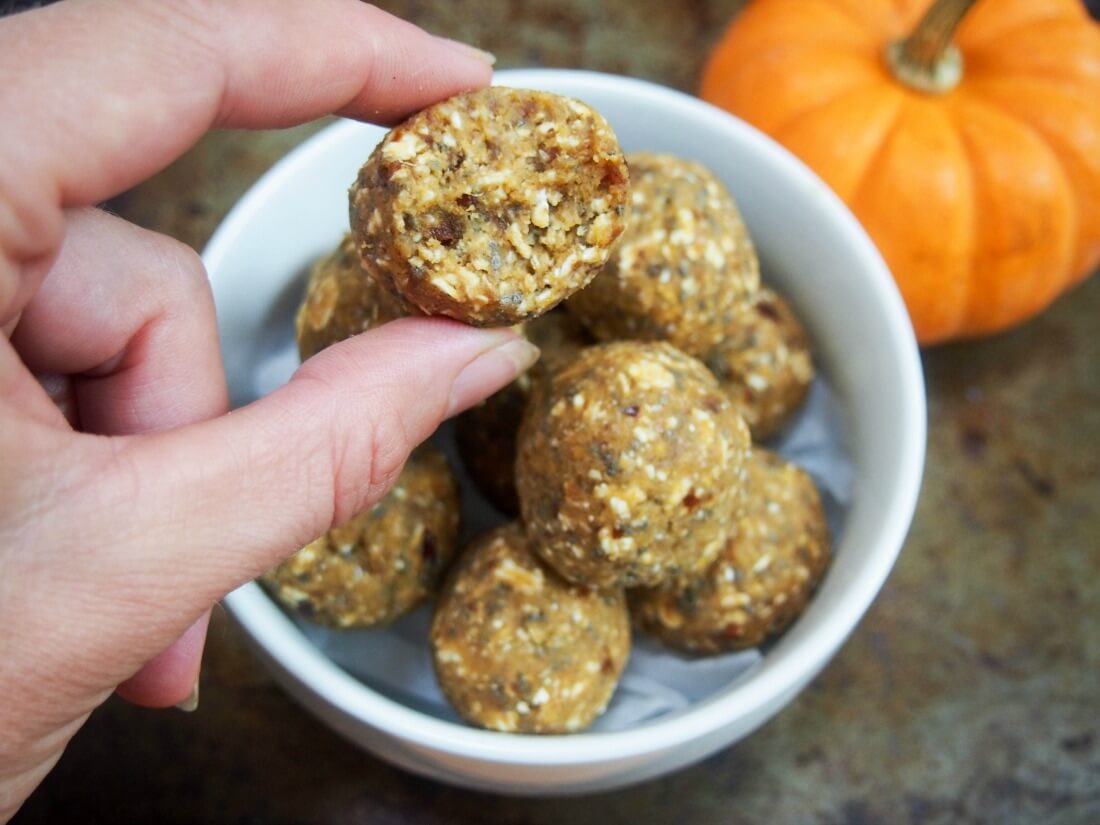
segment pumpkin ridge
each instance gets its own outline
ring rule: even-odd
[[[885,92],[894,94],[887,96],[881,106],[894,106],[894,111],[887,126],[883,129],[872,149],[862,154],[864,159],[850,189],[852,196],[861,189],[868,174],[881,155],[885,145],[897,129],[901,114],[908,102],[904,93],[896,89],[887,82],[876,81],[846,89],[828,100],[797,113],[771,131],[772,135],[781,143],[787,146],[802,124],[807,123],[831,106],[843,102],[845,98],[854,97],[878,86],[885,86]],[[849,196],[844,194],[843,199],[847,201]],[[819,170],[818,176],[824,177]]]
[[[1045,82],[1055,87],[1072,89],[1076,93],[1083,95],[1096,94],[1096,86],[1083,83],[1076,78],[1024,70],[1008,72],[1000,69],[987,69],[979,66],[971,71],[970,78],[971,83],[967,87],[966,91],[970,91],[973,87],[979,85],[973,81],[985,82],[990,79],[1009,81]]]
[[[782,30],[789,38],[783,39],[769,26],[762,26],[749,19],[757,5],[749,3],[728,28],[751,33],[747,43],[739,43],[740,54],[755,54],[772,47],[769,41],[784,44],[826,45],[830,43],[839,47],[853,48],[857,45],[852,40],[836,39],[822,40],[820,30],[812,30],[803,36],[801,26]],[[853,40],[857,37],[865,42],[859,45],[864,48],[878,48],[879,37],[877,32],[867,26],[867,22],[854,17],[845,10],[829,0],[773,0],[768,7],[768,13],[783,12],[786,5],[790,7],[790,14],[795,15],[800,9],[812,9],[823,10],[826,15],[833,14],[854,32]],[[765,32],[767,36],[761,36],[760,31]],[[792,33],[797,39],[789,39]]]
[[[1041,130],[1018,114],[998,105],[993,101],[984,99],[977,91],[968,89],[965,94],[960,95],[960,104],[978,106],[1012,121],[1025,130],[1048,150],[1059,162],[1061,167],[1060,159]],[[952,120],[963,117],[964,114],[958,111],[958,106],[949,106],[947,111]]]
[[[962,144],[976,182],[971,191],[975,202],[972,215],[985,214],[979,199],[980,192],[988,190],[989,178],[980,153],[965,130],[958,125],[960,119],[966,118],[966,113],[958,110],[963,106],[972,106],[1008,120],[1032,137],[1053,160],[1052,168],[1056,170],[1065,191],[1074,191],[1060,158],[1038,129],[1024,119],[972,94],[958,96],[956,104],[946,108],[945,113],[959,131]],[[1018,306],[1007,313],[1002,307],[998,307],[996,321],[992,323],[982,317],[987,307],[975,306],[975,298],[988,296],[983,292],[976,292],[977,279],[968,279],[965,286],[961,327],[969,331],[960,337],[971,337],[999,332],[1045,309],[1065,290],[1068,279],[1048,278],[1041,299],[1033,301],[1023,313]],[[1067,271],[1075,256],[1076,240],[1079,232],[1076,204],[1071,211],[1073,225],[1067,235],[1071,240],[1067,260],[1061,262],[1061,271]],[[981,262],[975,257],[979,246],[975,243],[967,253],[972,262],[972,270]],[[973,236],[976,240],[979,235],[975,228]],[[1035,281],[1034,286],[1042,285],[1043,281]]]
[[[1052,145],[1042,130],[1018,113],[1002,107],[974,92],[961,97],[963,104],[979,106],[1011,121],[1028,133],[1054,158],[1056,167],[1061,171],[1063,177],[1068,185],[1068,177],[1062,163],[1061,155]],[[965,115],[957,111],[957,107],[953,106],[947,109],[952,120]]]
[[[853,84],[837,91],[834,95],[827,99],[818,101],[806,108],[800,110],[775,124],[769,129],[769,133],[782,143],[779,134],[784,131],[795,126],[797,122],[815,115],[842,98],[870,89],[877,85],[890,85],[878,80]]]
[[[1025,30],[1036,27],[1024,27],[1000,36],[990,43],[970,47],[964,53],[968,71],[973,75],[1041,77],[1076,86],[1086,92],[1095,95],[1100,78],[1100,28],[1090,20],[1085,24],[1075,24],[1067,18],[1051,18],[1040,22],[1043,30],[1036,32]],[[1052,43],[1058,43],[1058,49],[1049,48]],[[1073,48],[1068,48],[1066,43],[1072,44]]]
[[[889,41],[900,36],[910,24],[900,18],[909,12],[901,13],[897,7],[893,8],[893,19],[889,21],[879,18],[883,11],[874,11],[872,19],[868,19],[867,15],[863,15],[836,0],[830,0],[829,5],[837,9],[847,18],[860,26],[872,32],[880,40],[879,47],[884,48]],[[913,0],[907,0],[900,5],[905,6],[911,4]]]
[[[910,102],[903,97],[894,114],[891,125],[884,131],[881,139],[873,152],[868,153],[868,160],[860,177],[852,189],[852,193],[847,202],[851,204],[856,202],[864,190],[871,172],[882,158],[892,140],[897,133]]]
[[[800,112],[827,103],[836,97],[858,86],[867,85],[884,79],[884,73],[867,59],[868,52],[854,52],[850,49],[827,47],[812,43],[772,46],[750,54],[737,68],[742,82],[747,76],[763,83],[775,70],[775,66],[798,62],[812,61],[823,53],[836,57],[826,83],[816,76],[813,83],[784,87],[773,94],[771,101],[783,103],[778,112],[765,112],[759,108],[752,112],[738,113],[739,105],[758,86],[744,87],[741,83],[732,87],[723,82],[720,68],[714,60],[705,68],[702,83],[701,95],[704,99],[733,111],[745,120],[765,132],[773,135],[776,123],[773,117],[780,116],[781,122],[787,119],[792,111]]]
[[[965,29],[958,34],[957,44],[964,55],[964,61],[968,50],[982,50],[994,48],[1000,39],[1016,36],[1021,30],[1030,28],[1035,25],[1056,22],[1063,22],[1078,23],[1078,19],[1065,14],[1050,14],[1012,25],[993,35],[976,43],[970,43]]]
[[[813,51],[815,55],[852,57],[854,55],[861,58],[871,55],[877,55],[877,50],[869,47],[858,49],[842,44],[823,43],[814,41],[776,44],[757,50],[743,60],[746,65],[753,61],[781,56],[787,59],[805,60],[804,52]]]
[[[924,345],[956,337],[963,323],[963,304],[959,297],[967,287],[975,253],[975,204],[971,155],[967,153],[955,119],[947,115],[939,101],[909,95],[897,114],[898,124],[880,148],[859,190],[846,200],[884,256],[910,312],[917,338]],[[945,244],[925,250],[912,238],[929,237],[945,238]],[[934,165],[934,174],[923,173],[924,166],[913,166],[913,157],[921,157]],[[941,201],[944,180],[955,197]],[[914,210],[911,221],[906,218],[906,209]],[[913,225],[921,227],[914,236]]]
[[[841,15],[860,28],[869,29],[873,32],[877,32],[877,27],[870,25],[852,10],[848,8],[843,4],[830,1],[823,4],[835,10]]]
[[[1076,284],[1092,272],[1100,262],[1100,241],[1095,232],[1097,218],[1092,217],[1092,235],[1086,231],[1091,227],[1085,216],[1094,216],[1100,208],[1100,197],[1091,197],[1076,184],[1079,177],[1094,181],[1091,188],[1100,193],[1100,174],[1090,168],[1091,152],[1068,137],[1065,132],[1028,119],[1026,114],[1013,108],[1012,97],[997,92],[998,85],[1011,86],[1011,78],[991,77],[982,79],[968,90],[970,97],[979,99],[1001,112],[1031,127],[1056,156],[1069,181],[1078,219],[1078,233],[1072,273],[1066,285]],[[1048,95],[1052,93],[1081,101],[1089,99],[1079,89],[1070,88],[1045,78],[1026,77],[1026,82],[1040,92]],[[1082,173],[1078,176],[1073,170],[1078,170]]]
[[[964,270],[968,273],[972,273],[978,264],[978,244],[981,203],[980,185],[982,181],[977,172],[975,148],[958,125],[953,108],[945,110],[945,116],[957,134],[959,143],[966,158],[971,182],[969,189],[969,243],[965,253],[966,265]],[[969,337],[959,332],[967,326],[973,324],[972,317],[973,304],[976,294],[974,277],[967,277],[962,286],[963,290],[960,301],[963,310],[956,313],[953,329],[946,338]]]

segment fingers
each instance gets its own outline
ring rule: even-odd
[[[335,112],[385,122],[443,97],[487,83],[492,69],[481,59],[357,0],[232,0],[205,0],[110,2],[103,0],[72,1],[0,21],[0,76],[22,78],[20,83],[0,84],[0,291],[0,326],[15,315],[34,289],[33,272],[41,272],[62,237],[61,207],[97,203],[167,165],[212,125],[253,128],[285,125]]]
[[[85,431],[111,435],[157,431],[205,420],[224,413],[228,405],[212,296],[200,258],[189,247],[163,235],[144,230],[98,209],[69,210],[66,238],[56,262],[25,311],[11,341],[32,372],[71,375],[81,426]]]
[[[169,707],[185,701],[196,688],[210,614],[206,612],[166,649],[147,662],[136,674],[118,686],[116,693],[130,702],[147,707]]]
[[[49,683],[52,702],[43,704],[38,717],[20,723],[26,736],[58,727],[75,709],[86,714],[102,700],[101,686],[120,684],[161,653],[228,591],[275,564],[338,521],[343,521],[379,497],[399,471],[409,449],[432,432],[444,416],[456,413],[505,385],[537,358],[537,350],[510,330],[479,330],[441,319],[416,318],[397,321],[327,349],[305,364],[287,385],[261,401],[214,420],[145,436],[108,438],[64,432],[13,419],[8,408],[0,404],[0,452],[26,473],[0,503],[0,537],[7,552],[8,575],[0,576],[0,605],[11,629],[0,664],[0,682],[12,686],[19,697],[29,697],[37,685]],[[171,652],[135,685],[152,704],[174,699],[191,680],[187,667],[197,661],[197,649],[184,640],[179,659]],[[0,727],[26,710],[22,703],[0,707]]]
[[[18,16],[0,24],[0,66],[13,76],[20,66],[36,65],[34,83],[7,84],[0,98],[3,110],[15,114],[4,132],[37,138],[18,151],[35,167],[50,171],[68,205],[94,203],[127,187],[169,162],[210,127],[267,128],[296,123],[336,111],[375,121],[388,121],[455,93],[488,83],[490,66],[461,48],[357,0],[233,0],[229,2],[190,0],[168,4],[154,0],[136,0],[127,3],[78,0],[29,15]]]
[[[80,424],[85,431],[111,435],[134,434],[168,429],[212,418],[227,410],[227,397],[219,350],[214,306],[201,260],[190,248],[170,238],[137,227],[101,211],[88,208],[68,212],[65,244],[45,281],[24,312],[13,341],[26,365],[35,372],[74,376],[70,382]],[[151,660],[120,687],[120,693],[135,703],[150,706],[174,705],[188,695],[198,675],[207,615],[185,635]]]
[[[231,571],[234,579],[245,582],[337,523],[343,523],[382,496],[392,483],[412,448],[429,436],[443,420],[504,386],[537,357],[537,350],[510,330],[477,330],[446,320],[417,318],[394,322],[328,349],[306,362],[287,385],[264,399],[216,421],[139,441],[125,458],[132,474],[156,476],[165,463],[179,465],[161,490],[143,489],[142,509],[164,510],[161,498],[185,498],[201,518],[190,516],[187,541],[197,561],[207,560],[211,574],[195,570],[197,588],[216,587],[216,577]],[[208,548],[216,546],[234,548],[230,559]]]
[[[402,319],[329,348],[304,364],[286,386],[258,402],[211,421],[132,439],[94,439],[84,435],[68,452],[81,460],[81,481],[68,483],[64,518],[51,522],[50,553],[61,556],[47,598],[60,600],[68,611],[95,618],[70,628],[67,641],[88,651],[84,670],[118,683],[163,649],[225,593],[271,567],[336,523],[344,521],[379,498],[394,480],[411,448],[427,437],[442,420],[504,386],[537,357],[537,350],[510,330],[479,330],[442,319]],[[112,583],[109,588],[88,587],[91,581]],[[108,662],[118,670],[100,671]]]

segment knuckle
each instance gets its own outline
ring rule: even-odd
[[[402,470],[411,445],[400,414],[384,397],[372,400],[361,424],[350,424],[334,437],[332,458],[333,480],[334,523],[340,524],[353,517],[382,498],[390,488]]]
[[[371,440],[371,470],[369,476],[369,482],[372,489],[380,495],[389,489],[402,470],[412,446],[399,411],[387,403],[376,413]]]
[[[166,315],[194,317],[198,312],[202,318],[214,315],[213,295],[201,256],[187,244],[165,235],[151,232],[146,236],[149,254],[155,264],[147,269],[151,277],[156,279],[150,291],[157,303],[159,312]]]
[[[64,223],[60,209],[28,201],[25,192],[10,188],[0,171],[0,324],[7,322],[25,307],[41,283],[53,262],[64,236]]]

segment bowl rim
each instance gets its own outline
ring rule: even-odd
[[[487,763],[527,766],[582,766],[627,759],[677,748],[745,718],[767,718],[775,697],[792,696],[830,660],[857,625],[882,587],[902,547],[915,510],[923,472],[926,437],[925,390],[918,348],[902,298],[878,250],[844,203],[800,160],[767,136],[727,112],[690,95],[640,79],[583,70],[555,69],[513,69],[496,72],[495,85],[546,87],[565,80],[577,95],[580,88],[616,93],[656,102],[671,120],[681,113],[709,119],[716,128],[758,145],[759,151],[784,168],[812,196],[825,201],[838,228],[869,276],[868,283],[898,340],[892,341],[899,353],[897,390],[901,393],[896,489],[876,531],[879,548],[851,580],[829,619],[808,628],[794,652],[759,668],[739,684],[680,713],[620,731],[585,732],[555,736],[502,733],[478,729],[425,714],[378,693],[325,657],[281,612],[253,581],[225,596],[225,606],[254,642],[294,680],[330,707],[380,733],[422,749],[453,754]],[[284,178],[363,124],[341,120],[310,137],[269,168],[224,217],[201,254],[212,282],[242,226],[247,225]]]

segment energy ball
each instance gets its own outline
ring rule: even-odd
[[[348,234],[335,251],[316,262],[311,269],[305,297],[296,317],[296,337],[302,362],[330,345],[407,314],[401,305],[380,286],[361,266],[354,242]]]
[[[640,629],[683,651],[708,654],[754,647],[783,630],[802,611],[830,560],[830,536],[818,492],[808,474],[764,448],[755,447],[748,463],[746,507],[717,561],[704,573],[679,583],[631,592],[631,611]]]
[[[425,444],[415,450],[389,493],[373,507],[307,545],[262,578],[265,585],[284,604],[316,622],[340,628],[362,628],[386,624],[418,606],[434,591],[456,548],[459,524],[459,503],[456,482],[444,457],[435,447]]]
[[[574,317],[563,310],[559,310],[532,320],[523,326],[524,336],[540,349],[540,358],[527,374],[532,377],[552,371],[571,359],[582,349],[593,342],[585,327]]]
[[[540,359],[529,371],[483,402],[461,414],[456,420],[456,439],[460,456],[478,488],[498,510],[510,516],[518,514],[519,508],[514,479],[517,434],[533,382],[569,360],[591,341],[583,327],[576,319],[562,311],[555,311],[528,322],[524,328],[525,336],[541,350]]]
[[[514,516],[519,513],[514,477],[517,432],[527,403],[530,390],[530,379],[525,376],[521,377],[479,404],[458,416],[455,421],[455,435],[459,456],[477,488],[496,509],[508,516]]]
[[[442,691],[460,716],[475,725],[499,731],[546,734],[575,732],[584,729],[605,710],[630,654],[630,623],[624,595],[620,589],[594,590],[569,583],[541,564],[531,551],[521,526],[512,522],[485,535],[464,551],[440,594],[431,629],[431,645],[435,669]]]
[[[597,587],[654,585],[670,578],[701,571],[718,555],[739,511],[745,459],[751,445],[748,429],[703,364],[663,342],[618,342],[591,347],[535,387],[520,433],[516,477],[522,516],[535,551],[564,577],[576,582]]]
[[[349,193],[351,225],[365,268],[405,304],[430,315],[445,315],[476,326],[509,326],[544,313],[589,282],[607,260],[611,245],[624,229],[628,207],[628,171],[612,129],[600,115],[581,102],[545,92],[492,87],[454,97],[423,110],[392,130],[379,144],[361,170]]]
[[[749,425],[754,440],[763,440],[779,432],[804,401],[815,376],[808,338],[801,324],[786,302],[772,290],[762,287],[757,294],[743,305],[733,318],[724,341],[706,356],[705,361],[736,408]]]
[[[667,155],[640,153],[629,156],[632,211],[626,229],[604,269],[587,288],[568,301],[568,308],[584,321],[600,341],[628,339],[666,340],[687,353],[701,356],[721,341],[735,308],[759,287],[759,267],[756,252],[734,201],[717,178],[699,164]]]

